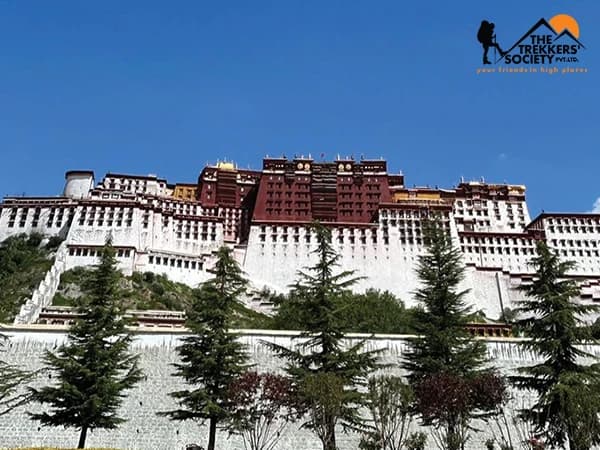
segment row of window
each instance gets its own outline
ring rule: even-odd
[[[370,195],[379,195],[380,188],[380,184],[368,184],[364,185],[346,184],[341,184],[337,186],[341,196],[341,192],[346,191],[361,191],[365,190],[370,191],[377,191],[376,193]],[[366,194],[369,195],[369,193]]]
[[[421,223],[420,218],[415,218],[411,219],[381,219],[381,225],[385,227],[389,225],[390,226],[395,227],[397,226],[402,229],[407,228],[421,228]],[[444,229],[449,229],[449,221],[445,220],[441,224]]]
[[[102,254],[102,249],[98,248],[99,249],[93,248],[74,248],[70,247],[69,250],[69,255],[73,256],[94,257],[98,257]],[[127,249],[116,249],[116,256],[123,258],[123,257],[127,258],[131,256],[133,250]]]
[[[591,247],[596,248],[598,245],[597,241],[593,240],[590,241],[586,240],[579,240],[553,239],[550,241],[554,247],[562,246],[563,247],[567,246],[572,247]]]
[[[477,208],[482,207],[486,208],[488,205],[488,200],[479,200],[475,199],[473,200],[457,200],[455,205],[460,208],[464,206],[469,207],[473,206]],[[523,207],[523,203],[520,202],[516,203],[505,202],[504,205],[507,210],[512,210],[516,209],[520,212],[522,212],[524,208]],[[499,210],[499,202],[497,201],[490,202],[495,210]]]
[[[280,209],[268,208],[266,210],[266,214],[270,216],[278,215],[279,216],[283,215],[290,216],[305,217],[309,216],[309,209],[295,209],[293,210],[288,208],[284,210]]]
[[[61,219],[59,219],[54,222],[52,222],[48,221],[45,226],[46,228],[50,228],[55,227],[59,228],[63,226],[63,223]],[[41,226],[38,220],[33,220],[31,224],[32,229],[33,228],[37,228]],[[23,229],[26,225],[26,221],[25,219],[18,221],[18,227]],[[7,225],[9,229],[10,228],[14,228],[17,222],[13,221],[9,221]]]
[[[83,206],[81,213],[83,217],[87,214],[92,215],[96,214],[103,215],[104,213],[111,214],[120,214],[122,215],[126,213],[128,216],[132,216],[133,212],[133,207],[105,206]]]
[[[81,217],[78,222],[79,226],[86,226],[90,227],[94,226],[121,227],[132,227],[132,219],[128,218],[124,220],[122,216],[121,217],[111,218],[98,217],[96,220],[94,217],[90,217],[86,220]]]
[[[474,223],[469,222],[465,223],[464,224],[464,231],[471,232],[476,231],[475,229],[475,225],[481,229],[490,228],[492,223],[488,220],[481,220],[483,221],[478,221]],[[513,222],[511,222],[507,224],[508,228],[512,229],[516,229],[516,224]],[[525,227],[525,223],[523,222],[519,224],[520,228],[524,228]]]
[[[361,209],[363,205],[363,203],[361,202],[340,202],[339,205],[340,208],[356,208]],[[368,202],[364,203],[369,207],[377,206],[378,204],[379,203]]]
[[[169,201],[160,201],[158,202],[153,202],[154,206],[160,207],[162,209],[166,211],[172,211],[177,214],[193,216],[216,216],[218,212],[217,208],[205,208],[201,206],[187,203],[183,202]]]
[[[274,234],[281,230],[283,235],[287,235],[289,233],[293,232],[293,234],[298,235],[300,232],[300,227],[296,226],[295,227],[281,226],[271,226],[270,231]],[[345,228],[342,230],[347,230],[349,234],[354,235],[359,234],[363,236],[367,234],[367,230],[364,228],[356,229],[358,228]],[[261,234],[265,234],[267,231],[267,225],[261,225],[259,229]],[[306,228],[307,234],[311,234]]]
[[[212,242],[216,241],[216,234],[212,233],[212,234],[193,232],[189,232],[176,231],[176,238],[181,239],[188,239],[207,241],[212,241]]]
[[[450,216],[449,211],[433,212],[431,213],[425,210],[418,211],[414,210],[381,210],[379,215],[383,218],[393,218],[404,219],[402,218],[410,219],[414,219],[434,217],[439,217],[443,219],[448,220]]]
[[[510,244],[524,246],[529,246],[533,247],[534,241],[530,239],[523,238],[495,237],[482,237],[460,236],[459,239],[460,243],[489,244]]]
[[[479,247],[461,246],[462,251],[467,253],[509,255],[511,254],[516,255],[535,255],[536,253],[535,249],[531,248],[524,248],[512,247],[508,248],[504,247],[496,247],[498,248],[490,247],[489,248],[483,247]],[[569,257],[567,256],[580,257],[596,257],[600,256],[599,250],[581,250],[572,249],[570,250],[559,250],[558,253],[562,256]]]
[[[577,218],[567,217],[565,218],[550,218],[544,219],[551,225],[596,225],[600,224],[600,220],[597,218]]]
[[[559,254],[563,256],[573,256],[578,257],[576,256],[583,257],[585,256],[590,257],[596,257],[600,256],[600,254],[598,250],[576,250],[572,249],[570,250],[561,250],[560,249]]]
[[[281,207],[283,203],[286,207],[291,208],[292,206],[292,201],[287,199],[284,203],[280,200],[268,200],[264,203],[266,203],[266,208]],[[306,201],[295,201],[294,203],[296,207],[301,208],[308,208],[310,202]]]
[[[70,208],[51,208],[47,218],[45,220],[45,228],[62,227],[65,218],[70,223],[74,214],[74,208]],[[11,210],[7,225],[10,228],[14,228],[17,223],[20,228],[24,228],[26,226],[28,215],[28,208],[23,208],[18,218],[17,217],[17,207]],[[36,228],[40,227],[41,211],[41,207],[37,207],[33,209],[33,213],[31,227]],[[68,211],[68,218],[64,217]]]
[[[600,226],[572,226],[566,225],[567,226],[558,225],[556,226],[552,225],[548,225],[548,232],[569,233],[600,233]]]
[[[536,253],[534,248],[505,247],[480,247],[476,246],[472,247],[462,245],[461,250],[465,253],[489,254],[508,255],[512,254],[515,255],[535,255]]]
[[[351,200],[354,196],[354,199],[359,200],[363,199],[362,198],[362,192],[356,192],[352,193],[339,193],[338,196],[341,200]],[[381,195],[378,191],[377,193],[365,193],[366,198],[369,199],[379,199]]]
[[[159,265],[180,268],[195,270],[203,270],[203,262],[199,261],[176,258],[170,257],[165,257],[150,255],[149,258],[149,263],[153,265]]]
[[[219,210],[219,217],[231,218],[234,219],[237,217],[241,216],[241,209],[226,208],[222,208],[220,209]]]
[[[471,216],[486,217],[490,216],[487,210],[477,210],[475,211],[469,210],[466,211],[466,216]],[[508,220],[511,221],[515,220],[515,218],[522,222],[525,222],[525,216],[523,212],[522,212],[516,217],[510,212],[507,216]],[[465,216],[464,210],[456,210],[456,214],[459,216]],[[497,211],[494,217],[497,221],[501,221],[501,215]]]
[[[359,243],[363,244],[363,245],[367,243],[367,237],[364,235],[357,237],[353,235],[346,237],[341,233],[337,238],[337,242],[341,244],[345,244],[345,241],[351,244]],[[289,242],[298,243],[300,242],[300,236],[297,234],[291,235],[289,241],[287,234],[278,235],[276,234],[271,234],[271,242],[281,242],[285,243]],[[304,237],[304,242],[309,243],[311,242],[311,235],[307,233]],[[377,236],[378,235],[374,234],[370,237],[370,241],[375,244],[377,243]],[[266,242],[266,234],[260,234],[259,237],[260,242]]]
[[[93,194],[92,192],[92,197],[100,197],[103,199],[108,199],[112,198],[113,199],[117,199],[121,198],[121,195],[120,194],[116,194],[102,193],[100,196],[100,193],[94,192]]]
[[[216,224],[213,222],[201,222],[179,219],[174,220],[174,226],[177,231],[188,231],[192,230],[197,232],[199,229],[204,233],[208,233],[210,230],[211,234],[216,232]]]

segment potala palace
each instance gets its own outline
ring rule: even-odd
[[[171,183],[154,175],[138,176],[110,173],[98,182],[91,171],[67,171],[63,195],[47,197],[7,197],[0,205],[0,242],[11,235],[34,232],[64,238],[44,279],[22,307],[13,326],[5,326],[1,332],[10,338],[3,354],[6,361],[28,370],[42,369],[44,351],[56,348],[66,340],[65,321],[43,321],[53,313],[51,305],[62,273],[74,267],[94,265],[108,236],[112,237],[121,270],[128,275],[136,271],[166,274],[170,279],[193,286],[209,279],[217,248],[228,244],[256,290],[286,291],[295,278],[296,270],[312,264],[311,258],[316,242],[309,225],[316,219],[330,227],[345,270],[354,270],[362,277],[358,290],[372,287],[393,292],[408,305],[414,304],[413,293],[419,284],[415,274],[417,258],[423,252],[422,221],[435,212],[463,255],[466,272],[464,283],[472,306],[494,320],[523,297],[518,287],[531,282],[533,274],[528,262],[535,252],[536,241],[543,240],[562,256],[578,263],[571,276],[581,284],[581,302],[600,301],[600,214],[542,214],[531,221],[526,203],[524,186],[465,181],[450,189],[406,187],[403,175],[388,173],[386,161],[339,159],[334,162],[317,162],[310,158],[265,158],[261,171],[237,169],[231,162],[204,167],[196,183]],[[176,407],[168,392],[182,386],[180,379],[171,375],[177,358],[176,347],[188,331],[168,323],[183,323],[182,311],[137,311],[148,316],[150,326],[137,326],[132,350],[139,355],[144,378],[124,399],[120,412],[126,423],[114,430],[95,430],[88,435],[91,446],[162,450],[182,449],[188,443],[201,441],[207,429],[193,421],[176,423],[155,414]],[[11,411],[0,423],[1,445],[63,445],[76,439],[76,430],[43,427],[27,415],[30,406]],[[238,334],[257,370],[281,372],[283,362],[264,344],[298,345],[298,332],[246,330]],[[504,375],[513,375],[517,367],[539,363],[540,358],[520,344],[523,339],[497,335],[485,337],[488,360]],[[380,359],[391,373],[404,374],[399,365],[409,346],[406,336],[376,335],[346,335],[349,345],[365,339],[366,350],[381,350]],[[314,435],[294,424],[287,429],[278,448],[308,450],[322,448]],[[485,440],[498,435],[493,423],[474,422],[477,430],[465,448],[472,450],[485,448]],[[532,402],[531,392],[515,391],[507,407],[511,412]],[[230,450],[243,448],[239,438],[220,431],[219,448]],[[345,450],[358,448],[359,435],[340,432],[338,443]],[[509,426],[516,443],[531,437],[531,431],[516,423]],[[584,346],[594,359],[600,357],[600,345]],[[35,383],[46,384],[51,374],[44,373]],[[410,428],[420,430],[417,421]]]
[[[120,267],[127,274],[137,271],[165,274],[172,280],[194,286],[208,279],[215,250],[224,244],[233,247],[236,257],[256,289],[266,287],[274,291],[285,291],[296,275],[296,270],[311,264],[311,252],[316,242],[309,228],[311,222],[317,220],[332,228],[333,239],[340,253],[343,268],[363,277],[357,290],[373,287],[391,291],[410,306],[418,282],[415,275],[416,258],[422,251],[422,220],[433,212],[440,217],[463,255],[467,270],[464,287],[470,289],[469,300],[476,310],[483,310],[489,318],[498,318],[503,308],[512,307],[521,295],[517,287],[531,280],[532,272],[527,263],[534,253],[536,240],[544,240],[563,257],[575,261],[578,267],[570,274],[581,283],[583,301],[600,301],[600,215],[586,214],[544,213],[531,220],[527,207],[524,186],[479,182],[461,182],[455,188],[405,187],[403,174],[389,174],[385,160],[340,159],[330,163],[304,158],[264,158],[262,171],[239,169],[232,163],[220,163],[204,167],[195,183],[173,183],[153,175],[143,176],[108,173],[99,181],[91,171],[68,171],[63,195],[44,197],[6,197],[0,205],[0,241],[15,234],[37,231],[47,236],[59,235],[65,239],[59,248],[52,268],[15,320],[18,324],[34,323],[44,308],[50,305],[62,272],[74,267],[96,264],[99,249],[110,234],[117,250]]]

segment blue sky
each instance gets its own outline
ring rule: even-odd
[[[3,158],[0,167],[0,195],[56,195],[62,190],[64,172],[69,169],[93,169],[99,179],[107,170],[141,174],[156,173],[173,181],[195,181],[204,164],[228,157],[244,167],[260,168],[263,155],[324,154],[329,158],[348,155],[386,158],[392,171],[405,173],[407,184],[453,187],[460,178],[527,184],[530,211],[589,211],[600,194],[598,144],[600,35],[600,2],[596,0],[561,0],[367,1],[292,0],[203,2],[199,1],[0,1],[0,144]],[[481,47],[475,38],[481,19],[495,21],[498,41],[508,48],[541,17],[549,18],[560,12],[577,18],[586,50],[582,58],[588,74],[553,75],[475,74],[481,62]]]

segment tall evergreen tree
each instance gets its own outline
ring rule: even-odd
[[[544,436],[547,444],[553,448],[564,448],[568,442],[570,450],[587,450],[593,445],[600,443],[600,364],[582,365],[581,358],[593,356],[581,349],[581,344],[592,339],[590,327],[584,321],[585,315],[598,311],[599,306],[579,303],[574,299],[579,296],[579,288],[576,281],[567,278],[567,273],[576,266],[573,262],[560,260],[557,254],[550,251],[545,243],[539,242],[537,246],[537,256],[531,260],[536,272],[533,283],[521,287],[527,298],[516,311],[524,318],[517,323],[531,339],[521,344],[544,358],[540,364],[520,369],[520,375],[512,378],[517,387],[532,390],[537,393],[537,399],[531,409],[522,411],[523,417],[532,423],[540,434]]]
[[[143,375],[138,367],[138,356],[128,352],[133,335],[126,327],[118,282],[119,276],[114,249],[109,238],[101,252],[99,265],[93,270],[89,281],[84,287],[84,294],[76,310],[81,315],[70,328],[66,343],[60,346],[56,353],[47,351],[44,358],[47,366],[56,373],[56,384],[38,389],[31,389],[34,401],[50,405],[50,412],[30,413],[33,419],[40,420],[43,425],[71,427],[80,430],[78,448],[84,448],[88,430],[98,429],[114,429],[125,420],[117,415],[126,390],[133,388]]]
[[[416,312],[416,330],[419,337],[412,340],[403,367],[409,371],[408,378],[417,395],[429,392],[424,387],[442,382],[463,387],[465,392],[470,392],[469,381],[481,374],[486,360],[486,349],[484,343],[473,339],[466,329],[470,309],[466,304],[464,298],[468,291],[459,291],[459,284],[465,275],[459,250],[453,246],[449,232],[436,218],[424,223],[424,237],[425,253],[419,257],[417,272],[421,285],[414,295],[423,308]],[[461,449],[467,438],[466,433],[475,408],[474,402],[465,402],[465,407],[460,410],[450,403],[442,407],[430,408],[423,399],[417,398],[417,405],[423,406],[419,412],[424,423],[443,430],[442,443],[446,449]]]
[[[233,258],[231,249],[222,246],[217,253],[217,260],[213,271],[214,277],[195,291],[195,295],[192,306],[187,312],[186,325],[192,334],[182,339],[182,343],[177,349],[182,362],[175,364],[176,370],[175,375],[184,379],[193,388],[173,392],[169,394],[178,401],[179,409],[160,413],[174,420],[190,420],[209,421],[209,434],[207,450],[214,450],[217,426],[230,416],[233,406],[229,394],[230,386],[247,367],[247,357],[244,346],[237,340],[237,336],[228,331],[234,311],[239,302],[240,295],[246,290],[247,282],[239,266]]]
[[[295,301],[306,312],[301,337],[304,341],[295,348],[269,344],[276,354],[287,361],[286,369],[300,398],[307,409],[307,420],[303,426],[316,433],[322,442],[323,450],[336,450],[336,423],[353,430],[364,427],[364,420],[359,413],[359,408],[365,404],[365,394],[358,389],[365,385],[367,376],[376,366],[376,352],[367,352],[363,350],[364,342],[347,347],[342,341],[346,330],[340,325],[336,299],[345,294],[358,280],[351,271],[335,272],[340,257],[331,246],[331,230],[316,223],[313,227],[317,241],[317,247],[313,252],[317,258],[316,264],[304,271],[299,271],[297,281],[292,287],[290,301]]]

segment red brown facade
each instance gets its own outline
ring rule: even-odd
[[[304,159],[268,158],[263,161],[263,169],[257,195],[257,199],[252,218],[253,222],[261,223],[270,222],[283,222],[306,223],[316,220],[327,223],[369,223],[375,221],[380,204],[392,202],[391,183],[400,184],[404,181],[401,175],[396,175],[391,181],[387,171],[386,161],[370,161],[338,160],[334,162],[316,162],[312,159]]]

